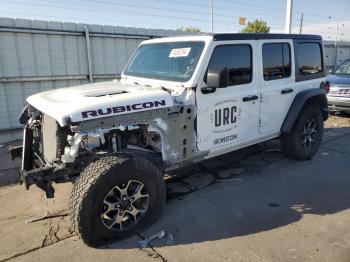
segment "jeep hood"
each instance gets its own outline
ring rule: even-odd
[[[138,85],[123,84],[118,81],[112,81],[57,89],[43,92],[28,97],[26,102],[43,113],[48,115],[55,119],[63,127],[66,123],[68,117],[73,122],[89,120],[93,119],[138,112],[172,106],[173,102],[170,93],[158,88]]]

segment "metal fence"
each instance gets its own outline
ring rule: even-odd
[[[42,21],[36,21],[21,19],[0,18],[0,142],[12,140],[20,137],[20,132],[13,132],[20,127],[18,120],[18,116],[24,104],[26,97],[38,92],[56,88],[114,79],[121,73],[123,68],[134,50],[140,42],[146,39],[165,36],[184,34],[183,32],[169,30],[93,25]],[[327,67],[330,68],[350,57],[350,43],[343,43],[325,42],[325,53]]]
[[[21,127],[17,121],[26,97],[38,92],[56,88],[114,79],[118,77],[133,51],[142,40],[157,37],[184,34],[183,32],[169,30],[93,25],[29,20],[19,19],[0,18],[0,142],[11,140],[19,137],[19,132],[12,132]]]
[[[341,64],[344,60],[349,59],[350,59],[350,42],[341,42],[336,43],[333,41],[326,41],[324,42],[325,52],[325,59],[326,65],[328,69],[334,68],[335,65],[337,65]]]

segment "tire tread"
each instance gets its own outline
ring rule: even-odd
[[[114,166],[130,160],[135,168],[142,171],[146,170],[156,175],[158,179],[163,179],[162,173],[160,171],[154,164],[146,159],[139,157],[133,155],[129,153],[119,153],[117,154],[111,154],[103,157],[89,164],[83,171],[74,183],[69,202],[69,215],[72,227],[73,232],[75,232],[81,240],[82,239],[85,243],[89,243],[90,241],[82,228],[80,219],[80,215],[84,206],[84,202],[86,199],[90,189],[96,184],[98,180],[104,176],[109,175],[109,170]]]
[[[296,142],[296,138],[298,135],[298,128],[304,116],[311,113],[318,112],[319,115],[317,115],[319,122],[317,123],[322,126],[320,131],[321,135],[321,139],[322,139],[323,129],[323,121],[321,111],[319,107],[313,105],[307,104],[306,104],[301,111],[290,133],[284,134],[281,137],[281,144],[283,152],[290,158],[298,160],[309,160],[317,150],[318,148],[316,150],[312,155],[308,156],[298,150],[298,147],[296,146],[297,140]]]

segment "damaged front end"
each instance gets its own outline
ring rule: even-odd
[[[62,128],[54,118],[37,110],[33,107],[29,106],[22,114],[21,119],[24,123],[23,145],[20,147],[15,147],[10,149],[11,158],[22,157],[21,183],[24,183],[27,189],[32,185],[36,185],[46,193],[46,197],[50,198],[54,197],[54,193],[53,182],[57,183],[70,182],[74,181],[75,179],[87,165],[106,154],[113,153],[123,150],[134,150],[133,153],[144,154],[155,156],[151,160],[158,161],[156,165],[160,166],[162,157],[161,155],[162,147],[160,135],[155,132],[150,131],[148,126],[144,125],[115,126],[104,127],[99,120],[94,127],[87,130],[81,128],[81,123],[71,123],[67,118],[67,124]],[[27,114],[27,118],[23,117],[23,114]]]
[[[204,157],[207,152],[198,153],[196,149],[195,136],[195,109],[193,105],[179,105],[117,116],[111,116],[82,121],[72,122],[70,117],[65,118],[62,125],[54,118],[38,110],[29,104],[21,117],[24,128],[23,146],[19,148],[12,148],[10,151],[12,158],[22,156],[22,168],[21,183],[25,183],[27,189],[33,184],[44,190],[48,198],[54,197],[53,182],[58,183],[74,181],[79,174],[91,163],[107,154],[116,153],[120,151],[126,151],[146,158],[164,171],[174,169],[188,164]]]
[[[68,145],[67,136],[69,136],[71,132],[67,127],[62,127],[52,118],[47,115],[42,114],[33,108],[27,107],[21,115],[20,119],[21,123],[25,125],[23,133],[23,145],[20,147],[14,147],[9,149],[12,159],[18,157],[22,157],[21,178],[21,184],[24,183],[27,189],[34,184],[45,191],[47,198],[51,198],[54,197],[54,189],[51,182],[58,182],[56,183],[71,181],[73,176],[77,174],[81,170],[75,165],[65,164],[60,160],[64,153],[64,148]]]

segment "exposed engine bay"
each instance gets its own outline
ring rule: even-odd
[[[42,113],[33,107],[29,106],[24,113],[29,117],[23,117],[25,125],[22,158],[22,180],[28,188],[35,184],[46,192],[46,196],[50,198],[54,196],[53,182],[59,183],[73,181],[87,165],[104,155],[121,151],[130,150],[137,153],[151,155],[153,160],[157,161],[157,166],[163,166],[164,160],[184,162],[190,156],[187,143],[193,139],[193,129],[187,129],[187,124],[180,127],[177,121],[183,118],[193,126],[193,120],[184,113],[184,108],[176,108],[175,113],[168,109],[163,109],[158,112],[170,118],[166,122],[159,118],[154,119],[148,111],[139,114],[147,114],[151,121],[142,116],[143,121],[134,121],[124,120],[118,123],[115,117],[101,119],[88,122],[71,123],[62,127],[54,118]],[[163,146],[162,132],[174,132],[178,137],[166,137],[167,146]],[[183,141],[179,146],[178,141]],[[129,124],[119,124],[124,122]]]
[[[27,161],[23,175],[28,188],[32,183],[42,182],[43,186],[46,191],[47,187],[45,180],[32,179],[30,175],[32,170],[40,169],[42,174],[48,178],[48,176],[56,182],[64,182],[79,174],[82,169],[101,155],[119,151],[123,149],[137,149],[161,154],[161,142],[160,135],[152,131],[148,131],[148,127],[144,125],[128,126],[103,132],[101,129],[99,133],[92,132],[74,133],[67,127],[60,127],[54,119],[46,115],[33,115],[28,124],[26,132],[26,140],[33,140],[32,147],[30,151],[31,159]],[[67,171],[64,177],[60,175],[54,176],[64,170]]]

